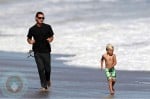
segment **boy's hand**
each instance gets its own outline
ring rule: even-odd
[[[103,70],[102,66],[101,68],[101,72]]]

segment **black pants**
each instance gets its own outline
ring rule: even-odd
[[[43,87],[47,87],[47,81],[50,81],[51,67],[51,57],[50,53],[34,53],[35,60],[37,65],[38,70],[41,83],[42,88]]]

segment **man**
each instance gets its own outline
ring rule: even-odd
[[[38,70],[41,83],[41,87],[43,87],[39,90],[44,91],[48,91],[48,87],[52,86],[51,85],[50,79],[51,69],[51,55],[50,57],[51,48],[50,44],[53,40],[53,36],[54,34],[52,29],[50,25],[43,23],[44,19],[45,19],[44,14],[43,12],[37,12],[35,17],[36,23],[35,25],[30,28],[27,36],[27,42],[30,44],[32,44],[32,48],[34,52],[34,56],[37,66]]]

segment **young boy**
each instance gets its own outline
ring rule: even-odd
[[[116,78],[116,73],[115,68],[114,68],[117,63],[116,56],[117,55],[113,54],[114,49],[113,45],[109,44],[106,46],[106,53],[102,55],[101,62],[101,71],[103,68],[103,64],[105,61],[105,70],[106,76],[108,80],[110,93],[112,95],[114,95],[115,90],[114,89],[115,82]]]

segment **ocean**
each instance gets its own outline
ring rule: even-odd
[[[149,29],[150,25],[150,0],[39,0],[41,1],[33,0],[0,0],[0,25],[1,23],[0,32],[0,50],[8,52],[20,52],[27,53],[31,49],[31,45],[26,42],[26,36],[30,27],[35,24],[34,16],[37,11],[43,11],[45,14],[45,23],[51,24],[52,27],[55,33],[55,39],[52,44],[52,53],[71,55],[70,57],[59,57],[60,60],[66,60],[65,63],[69,66],[74,66],[96,68],[100,68],[100,64],[99,62],[102,54],[106,52],[105,49],[106,44],[110,43],[114,45],[115,49],[115,53],[117,57],[117,61],[116,69],[121,70],[129,70],[134,71],[138,70],[143,71],[150,71],[150,45],[148,40],[150,39],[150,33]]]

